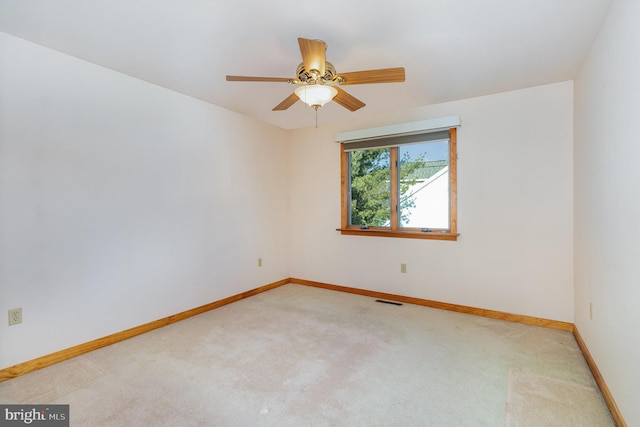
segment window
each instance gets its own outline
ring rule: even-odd
[[[341,142],[342,218],[340,232],[347,234],[450,240],[457,240],[456,171],[456,127],[446,130],[361,139],[354,142]]]

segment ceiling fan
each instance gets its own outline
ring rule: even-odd
[[[302,38],[298,38],[302,61],[297,67],[296,78],[234,76],[226,75],[226,81],[264,82],[284,82],[300,86],[294,92],[273,108],[273,111],[281,111],[287,109],[300,99],[316,110],[332,100],[351,111],[355,111],[365,106],[363,102],[341,89],[340,85],[402,82],[405,81],[405,71],[403,67],[390,68],[342,73],[337,73],[334,66],[325,58],[327,45],[324,41]]]

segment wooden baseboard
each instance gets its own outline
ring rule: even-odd
[[[381,292],[324,283],[295,278],[289,278],[290,282],[299,284],[350,293],[377,298],[388,299],[400,302],[457,312],[514,322],[572,332],[574,327],[572,323],[529,316],[514,314],[492,310],[435,301]]]
[[[0,370],[0,383],[19,376],[89,352],[107,346],[214,309],[258,294],[286,284],[291,283],[315,287],[401,302],[514,322],[572,332],[583,354],[615,422],[618,427],[628,427],[620,411],[596,364],[575,325],[571,323],[460,305],[356,288],[318,282],[296,278],[288,278],[217,301],[120,332],[85,343]]]
[[[623,418],[621,413],[613,397],[613,396],[605,382],[603,377],[589,351],[576,326],[574,324],[573,333],[575,338],[581,350],[604,399],[607,406],[617,427],[627,427],[627,425]]]
[[[252,296],[283,285],[291,282],[287,279],[269,284],[217,301],[179,313],[129,329],[50,354],[0,370],[0,382],[2,382],[25,374],[69,359],[89,352],[142,334],[150,331],[188,318],[214,309]]]

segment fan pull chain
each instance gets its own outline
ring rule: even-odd
[[[319,106],[317,105],[312,106],[314,107],[315,111],[315,128],[319,127],[318,126],[317,124],[318,122],[317,117],[318,119],[318,110]]]

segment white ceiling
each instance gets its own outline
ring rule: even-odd
[[[332,102],[319,110],[318,122],[343,121],[355,116],[381,113],[573,79],[592,42],[611,0],[400,0],[390,2],[331,0],[303,3],[280,0],[263,1],[171,0],[0,0],[0,30],[47,47],[288,129],[314,126],[314,110],[299,101],[286,111],[273,112],[272,108],[289,95],[295,87],[284,83],[227,82],[225,74],[259,76],[294,77],[297,65],[301,62],[297,37],[325,40],[328,44],[327,59],[335,65],[338,73],[401,66],[406,67],[406,83],[344,86],[346,90],[368,105],[357,112],[351,112]]]

